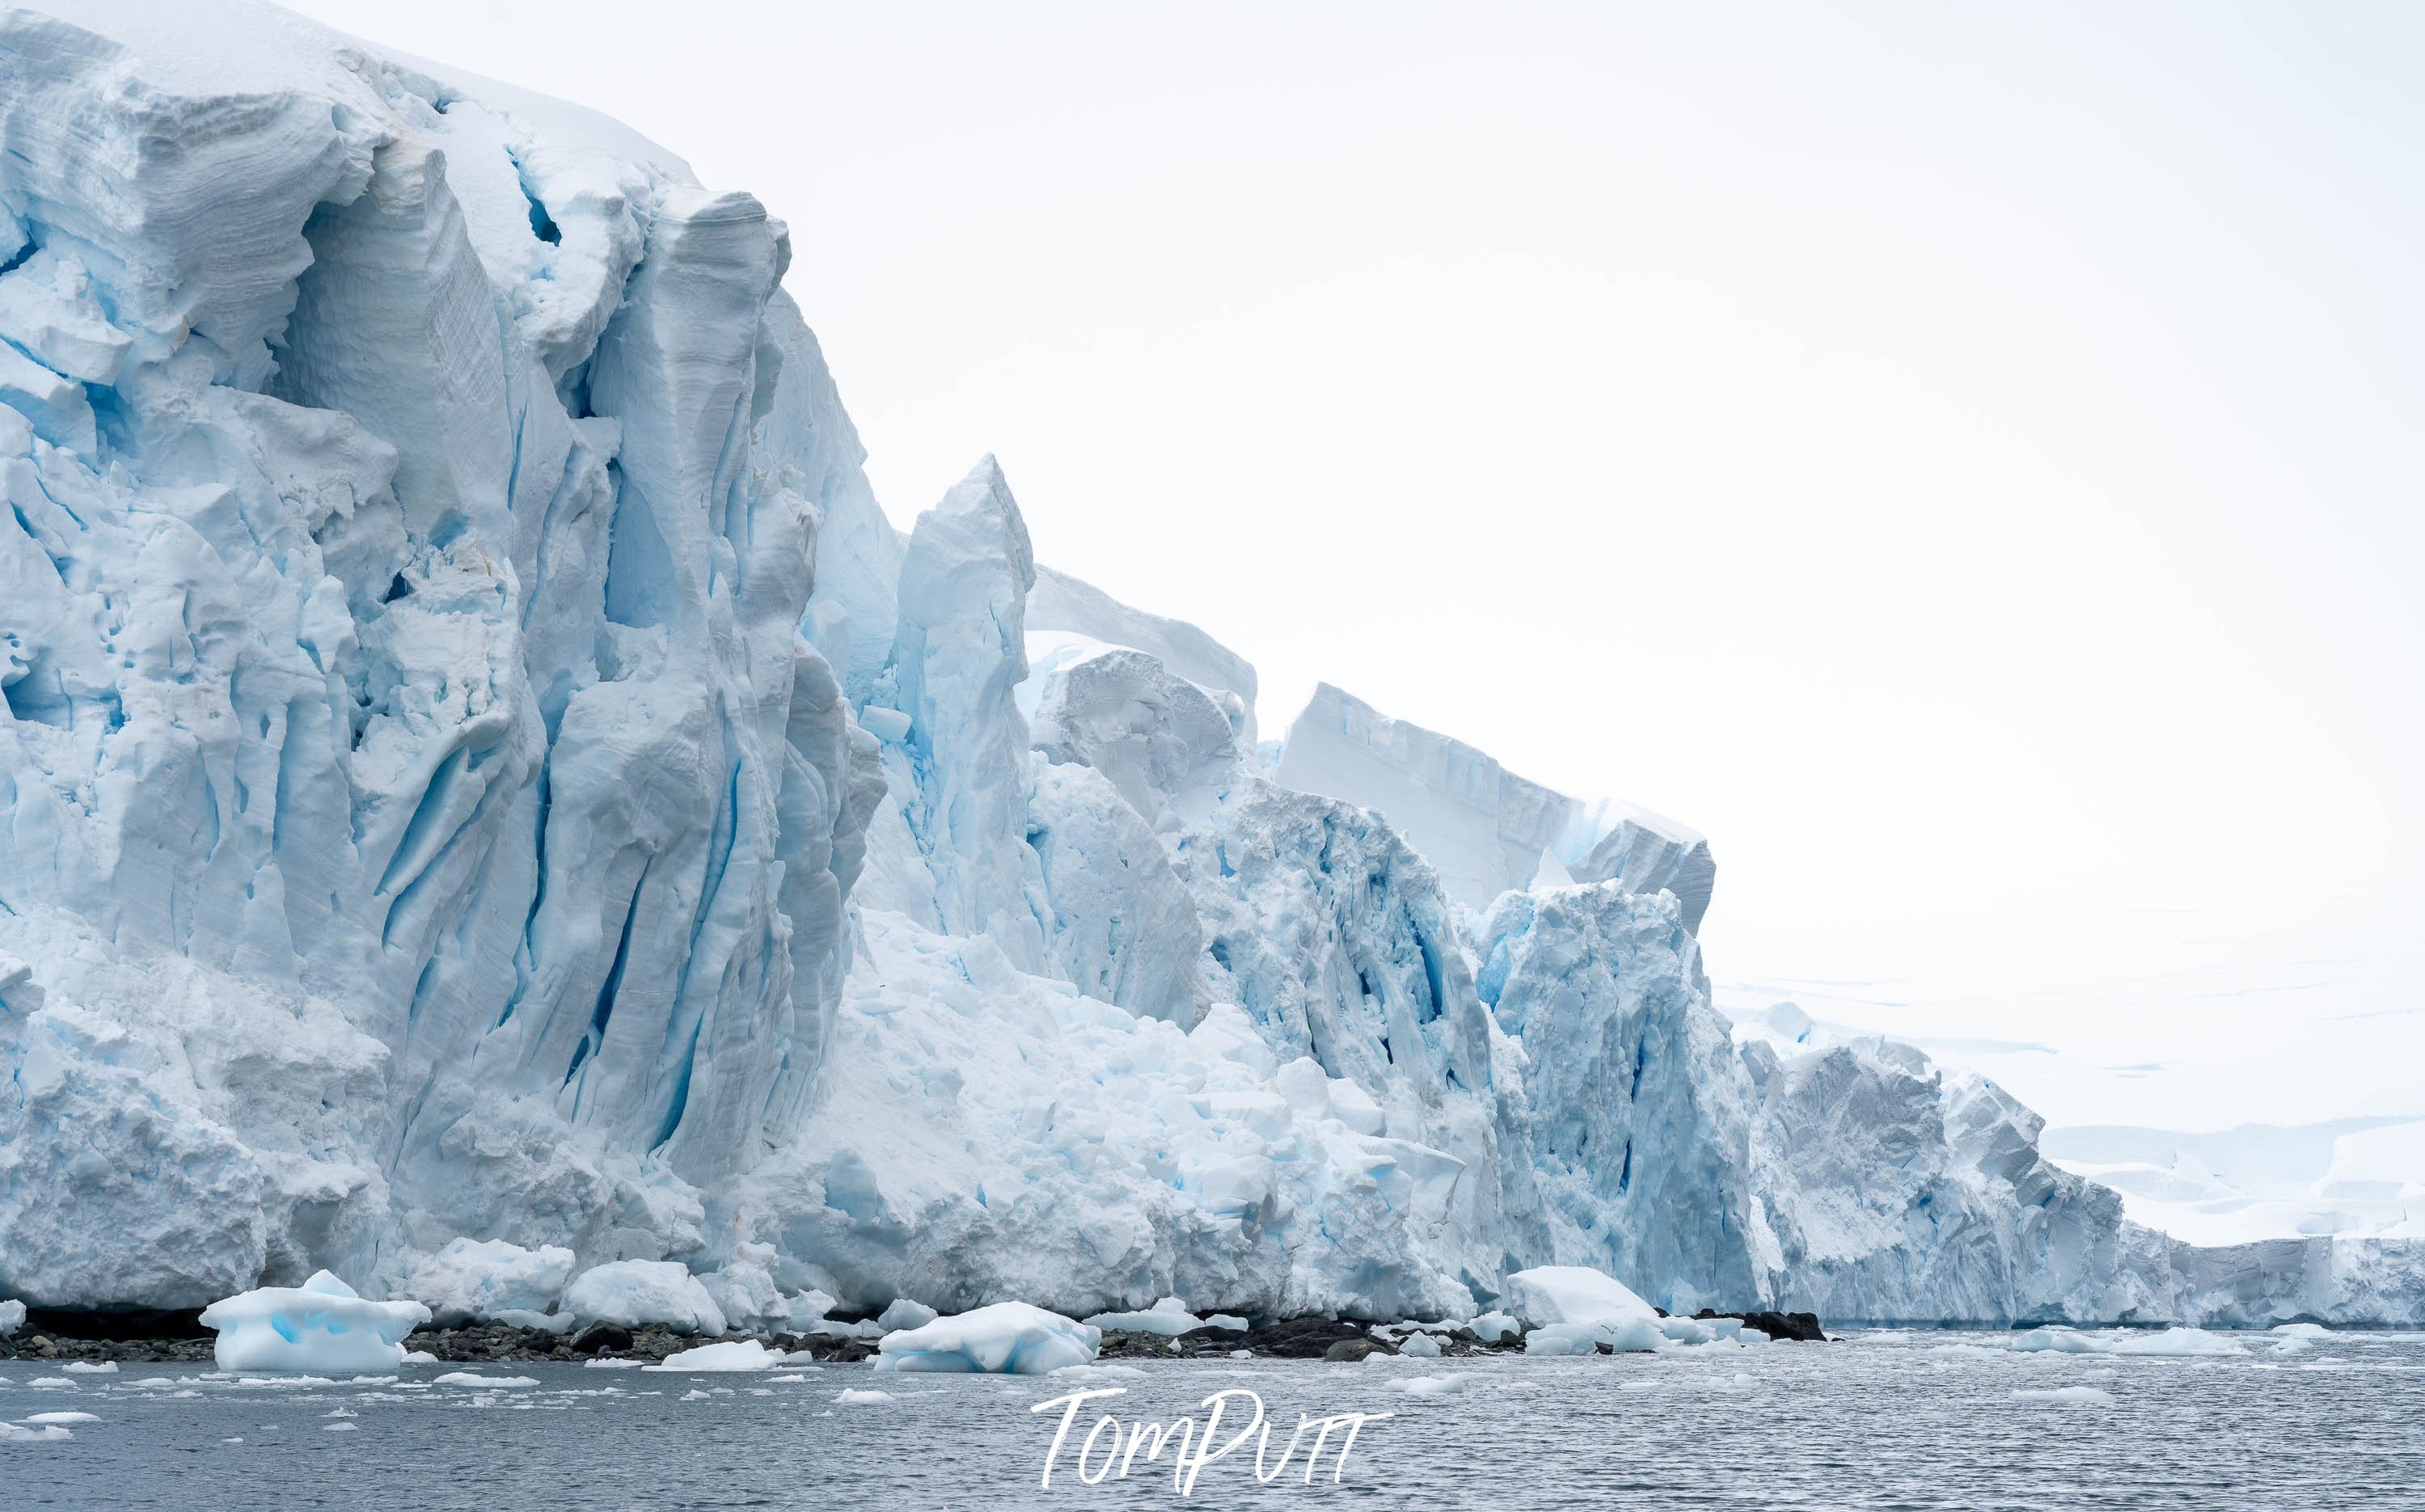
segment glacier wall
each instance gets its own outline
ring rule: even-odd
[[[0,307],[8,311],[0,443],[9,511],[0,518],[0,948],[27,967],[0,1028],[13,1095],[0,1100],[0,1274],[20,1295],[185,1305],[324,1263],[372,1279],[465,1231],[605,1254],[699,1247],[698,1184],[755,1164],[800,1103],[848,953],[843,910],[872,796],[833,668],[801,637],[823,491],[858,472],[813,342],[779,288],[788,233],[747,196],[710,193],[609,123],[507,91],[490,101],[267,8],[72,6],[0,15]]]
[[[2039,1159],[2035,1117],[1988,1085],[1943,1078],[1909,1047],[1733,1026],[1710,1006],[1696,932],[1715,878],[1707,843],[1678,825],[1517,779],[1483,752],[1325,689],[1270,764],[1257,743],[1254,668],[1212,638],[1036,564],[1010,483],[988,458],[903,534],[885,518],[820,348],[781,287],[793,233],[747,195],[705,190],[678,158],[588,112],[377,50],[249,0],[40,0],[0,20],[0,1293],[49,1306],[182,1307],[330,1269],[373,1296],[421,1286],[509,1243],[563,1267],[675,1262],[733,1319],[779,1316],[781,1292],[958,1308],[1018,1297],[1080,1314],[1181,1296],[1202,1311],[1471,1316],[1521,1267],[1593,1264],[1668,1307],[1809,1306],[1831,1318],[2417,1319],[2425,1295],[2419,1248],[2308,1242],[2201,1252],[2125,1222],[2113,1196]]]

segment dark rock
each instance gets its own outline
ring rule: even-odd
[[[1705,1308],[1694,1315],[1696,1319],[1733,1318],[1741,1319],[1745,1327],[1767,1334],[1772,1341],[1785,1340],[1826,1343],[1826,1338],[1815,1314],[1808,1312],[1780,1312],[1776,1311],[1720,1312]]]
[[[605,1351],[624,1351],[633,1347],[634,1337],[630,1330],[613,1323],[602,1321],[594,1321],[575,1332],[569,1341],[569,1347],[577,1354],[594,1355]]]
[[[29,1308],[26,1326],[56,1341],[77,1340],[143,1343],[167,1340],[213,1339],[216,1333],[200,1323],[201,1310],[112,1309],[80,1310]]]
[[[1339,1339],[1325,1350],[1323,1358],[1332,1361],[1359,1362],[1376,1353],[1395,1354],[1397,1351],[1370,1337]]]
[[[1826,1337],[1816,1315],[1808,1311],[1790,1312],[1764,1311],[1725,1315],[1740,1317],[1746,1327],[1756,1329],[1769,1336],[1772,1341],[1825,1342]]]
[[[1245,1348],[1257,1355],[1287,1359],[1325,1359],[1332,1345],[1340,1341],[1365,1338],[1365,1329],[1357,1324],[1334,1319],[1304,1318],[1264,1325],[1243,1335],[1229,1334],[1229,1349]]]

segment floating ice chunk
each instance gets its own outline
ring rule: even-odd
[[[1556,1324],[1616,1324],[1647,1321],[1656,1326],[1659,1317],[1652,1306],[1622,1283],[1594,1268],[1577,1266],[1545,1266],[1514,1273],[1507,1278],[1504,1299],[1516,1316],[1534,1327]]]
[[[564,1292],[564,1311],[581,1318],[610,1322],[628,1328],[662,1324],[677,1334],[722,1334],[727,1319],[709,1293],[684,1266],[675,1262],[626,1260],[595,1266],[578,1276]]]
[[[1414,1396],[1437,1396],[1456,1393],[1468,1383],[1464,1376],[1444,1376],[1418,1375],[1389,1383],[1389,1389]]]
[[[675,1353],[649,1370],[663,1372],[751,1372],[770,1370],[784,1362],[785,1352],[770,1348],[755,1339],[713,1343]]]
[[[69,1429],[55,1425],[47,1425],[38,1429],[23,1427],[13,1424],[0,1423],[0,1442],[56,1441],[70,1440],[73,1436]]]
[[[2277,1325],[2272,1331],[2274,1335],[2289,1339],[2313,1340],[2326,1339],[2332,1337],[2332,1330],[2319,1324],[2308,1322]]]
[[[2159,1332],[2127,1338],[2114,1344],[2111,1352],[2121,1355],[2186,1358],[2244,1355],[2248,1350],[2240,1343],[2224,1336],[2194,1327],[2174,1327]]]
[[[351,1432],[358,1431],[358,1424],[348,1422],[323,1424],[323,1431],[333,1432]]]
[[[647,1361],[634,1359],[610,1359],[599,1358],[585,1361],[585,1368],[616,1370],[624,1369],[641,1369],[646,1367]]]
[[[452,1372],[434,1377],[432,1385],[447,1385],[477,1389],[514,1389],[533,1387],[538,1384],[536,1378],[525,1376],[510,1376],[490,1377],[472,1372]]]
[[[118,1373],[119,1367],[115,1361],[91,1362],[79,1360],[67,1363],[60,1367],[68,1374],[113,1375]]]
[[[919,1328],[887,1334],[879,1345],[880,1356],[873,1367],[879,1372],[941,1372],[1042,1375],[1066,1366],[1093,1362],[1100,1346],[1101,1330],[1023,1302],[998,1303],[951,1317],[940,1318]]]
[[[431,1315],[419,1301],[368,1301],[330,1272],[322,1270],[298,1288],[262,1288],[217,1301],[202,1311],[200,1322],[218,1331],[214,1359],[222,1371],[329,1371],[348,1373],[392,1369],[404,1363],[403,1339]]]
[[[909,1298],[897,1298],[885,1308],[875,1320],[878,1327],[886,1332],[917,1328],[933,1322],[939,1316],[939,1311]]]
[[[893,1395],[886,1391],[875,1390],[845,1389],[835,1396],[835,1403],[842,1405],[865,1405],[894,1401]]]
[[[2065,1405],[2110,1406],[2116,1400],[2111,1393],[2096,1388],[2082,1386],[2069,1386],[2056,1389],[2024,1389],[2013,1391],[2012,1396],[2016,1400]]]
[[[2015,1335],[2011,1343],[2010,1348],[2021,1352],[2050,1352],[2073,1354],[2107,1353],[2112,1349],[2114,1342],[2112,1338],[2084,1333],[2074,1329],[2056,1327],[2042,1327]]]
[[[11,1336],[24,1327],[26,1317],[26,1307],[21,1300],[0,1300],[0,1338]]]
[[[431,1352],[421,1350],[408,1350],[403,1357],[403,1363],[411,1364],[432,1364],[440,1362],[437,1356]]]
[[[72,1378],[64,1376],[46,1376],[30,1379],[26,1384],[37,1389],[64,1389],[72,1391],[77,1389],[77,1383]]]
[[[1049,1373],[1053,1379],[1086,1381],[1101,1380],[1144,1379],[1148,1373],[1135,1367],[1119,1365],[1092,1364],[1063,1366]]]
[[[97,1414],[83,1411],[62,1410],[32,1414],[24,1420],[26,1424],[71,1424],[98,1423],[103,1421]]]
[[[1207,1321],[1190,1312],[1182,1299],[1173,1296],[1161,1298],[1151,1310],[1092,1314],[1084,1320],[1084,1325],[1104,1331],[1121,1330],[1150,1333],[1172,1338],[1205,1326]]]
[[[477,1241],[458,1237],[420,1264],[403,1285],[403,1293],[423,1302],[430,1311],[433,1323],[442,1327],[458,1327],[469,1322],[492,1320],[508,1311],[542,1315],[556,1303],[574,1269],[573,1251],[551,1245],[533,1249],[501,1240]]]

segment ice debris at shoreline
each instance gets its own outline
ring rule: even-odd
[[[27,1311],[24,1302],[15,1300],[0,1300],[0,1339],[12,1336],[23,1327],[26,1318]]]
[[[574,1279],[563,1294],[564,1309],[579,1318],[612,1323],[631,1329],[661,1324],[676,1333],[717,1335],[726,1331],[727,1318],[699,1279],[679,1262],[628,1260],[594,1266]]]
[[[216,1302],[201,1311],[200,1322],[218,1331],[213,1356],[221,1371],[349,1372],[393,1370],[405,1362],[404,1338],[430,1318],[428,1309],[414,1301],[386,1302],[365,1300],[332,1273],[321,1270],[297,1288],[261,1288]]]
[[[556,1305],[574,1271],[574,1252],[554,1245],[529,1248],[503,1241],[456,1238],[424,1263],[404,1281],[401,1292],[429,1307],[433,1326],[448,1329],[477,1321],[508,1321],[523,1327],[557,1327],[524,1319],[543,1317]]]
[[[883,1338],[874,1368],[879,1372],[929,1372],[1044,1375],[1064,1367],[1093,1363],[1100,1344],[1100,1329],[1025,1303],[1003,1302],[936,1320],[917,1328],[891,1333]]]
[[[1084,1323],[1103,1332],[1117,1331],[1144,1332],[1173,1338],[1205,1327],[1242,1332],[1248,1330],[1247,1320],[1235,1315],[1217,1313],[1200,1317],[1190,1311],[1182,1298],[1165,1296],[1148,1311],[1102,1312],[1088,1316]]]

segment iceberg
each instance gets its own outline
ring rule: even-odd
[[[708,1344],[671,1354],[655,1365],[642,1368],[659,1372],[706,1373],[737,1373],[773,1370],[785,1363],[786,1353],[755,1340],[736,1340]]]
[[[23,1301],[11,1300],[0,1300],[0,1338],[11,1337],[24,1327],[27,1316],[27,1311]]]
[[[876,500],[839,388],[784,282],[794,234],[769,209],[602,115],[360,41],[252,0],[40,0],[0,11],[0,1291],[37,1308],[228,1306],[324,1273],[445,1316],[766,1331],[916,1298],[955,1314],[887,1335],[888,1359],[991,1358],[956,1322],[1018,1299],[1068,1315],[1013,1351],[1091,1359],[1072,1316],[1148,1314],[1173,1296],[1232,1317],[1514,1317],[1548,1304],[1528,1273],[1582,1267],[1668,1311],[1791,1309],[1843,1320],[2252,1325],[2425,1321],[2425,1240],[2340,1234],[2205,1250],[2131,1222],[2112,1191],[2046,1161],[2028,1108],[1891,1040],[1729,1021],[1713,1006],[1697,934],[1715,882],[1708,842],[1678,823],[1516,777],[1484,750],[1325,687],[1276,749],[1258,744],[1255,668],[1214,637],[1038,564],[1010,478],[988,457],[902,532]],[[2405,1145],[2351,1147],[2335,1189],[2379,1194]]]
[[[1100,1329],[1021,1302],[1001,1302],[888,1335],[879,1343],[880,1355],[872,1367],[878,1372],[1046,1375],[1060,1369],[1092,1364],[1100,1343]]]
[[[404,1338],[431,1316],[418,1301],[366,1301],[336,1276],[322,1270],[297,1288],[261,1288],[216,1302],[201,1311],[201,1323],[217,1331],[214,1354],[218,1370],[232,1372],[361,1373],[395,1370],[405,1362]]]

